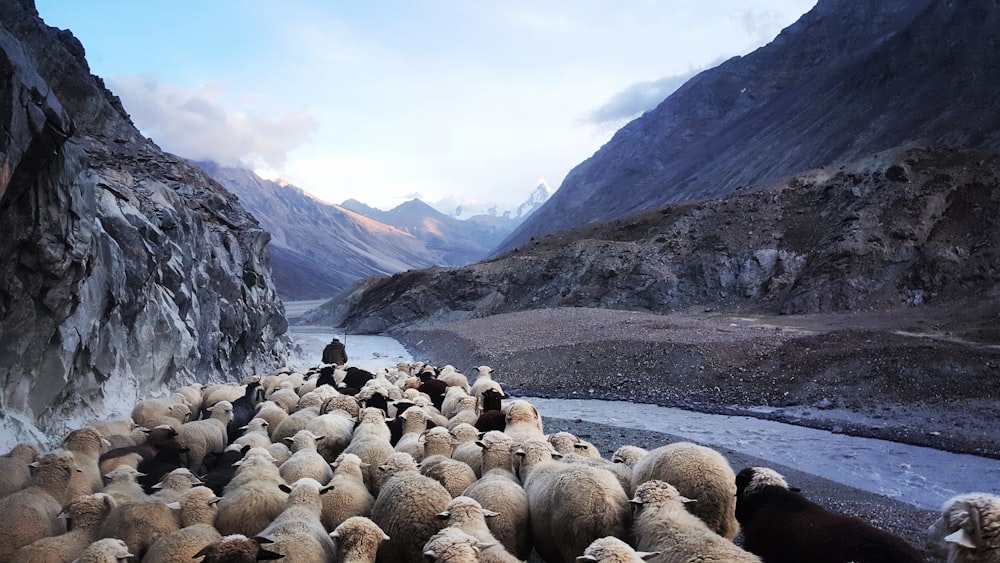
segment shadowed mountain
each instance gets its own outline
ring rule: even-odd
[[[537,237],[577,226],[613,219],[676,202],[726,195],[742,187],[769,183],[803,170],[853,161],[873,152],[899,146],[1000,149],[1000,113],[995,111],[996,92],[1000,91],[1000,8],[995,1],[897,0],[864,3],[851,0],[820,0],[815,8],[765,46],[744,57],[736,57],[693,78],[653,110],[625,126],[596,154],[573,169],[553,197],[499,246],[494,255],[503,254]]]

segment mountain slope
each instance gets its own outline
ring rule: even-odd
[[[182,159],[164,153],[135,129],[120,103],[89,70],[81,43],[69,32],[45,26],[30,0],[0,2],[0,89],[0,220],[5,232],[0,239],[0,451],[21,440],[44,441],[35,428],[60,437],[75,416],[88,420],[129,415],[112,409],[186,383],[234,379],[280,366],[287,355],[286,321],[272,281],[267,250],[268,235],[223,187]]]
[[[240,198],[241,203],[258,218],[272,237],[270,244],[275,281],[282,298],[297,300],[328,298],[347,288],[357,279],[430,266],[441,263],[438,255],[421,240],[399,229],[341,207],[321,202],[297,187],[262,179],[250,170],[220,166],[214,163],[204,162],[197,164],[207,173]]]
[[[511,250],[532,238],[585,224],[612,219],[673,202],[725,195],[742,186],[761,185],[803,170],[855,160],[870,153],[895,146],[935,146],[1000,149],[1000,114],[990,109],[1000,85],[1000,60],[995,56],[1000,40],[1000,10],[994,1],[899,0],[882,2],[856,2],[849,0],[821,0],[817,6],[766,46],[697,75],[655,109],[625,126],[596,154],[573,169],[551,200],[505,240],[493,255]]]
[[[985,326],[994,326],[1000,300],[1000,156],[978,152],[907,150],[887,151],[840,168],[815,170],[763,189],[743,191],[722,199],[683,203],[617,220],[583,227],[536,240],[503,257],[463,268],[424,270],[365,280],[340,302],[329,306],[334,321],[357,333],[403,330],[433,323],[525,310],[558,307],[589,307],[667,312],[695,307],[790,314],[883,311],[910,306],[952,307],[955,315],[981,316]]]

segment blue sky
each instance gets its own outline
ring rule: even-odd
[[[38,11],[49,25],[72,30],[85,46],[90,67],[119,95],[139,128],[167,150],[185,157],[248,165],[267,177],[281,177],[334,204],[351,197],[385,209],[417,195],[431,204],[446,201],[520,203],[542,178],[556,188],[571,168],[594,153],[621,125],[653,106],[693,73],[763,45],[813,6],[816,0],[574,0],[479,2],[471,0],[327,1],[212,0],[208,1],[36,0]]]

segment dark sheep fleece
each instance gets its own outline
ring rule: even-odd
[[[419,392],[424,393],[428,395],[432,403],[439,411],[441,410],[444,398],[447,388],[447,384],[443,381],[431,378],[422,382],[418,389]]]
[[[395,446],[401,438],[403,433],[405,423],[405,419],[399,415],[401,414],[411,407],[415,406],[412,402],[406,401],[395,401],[396,413],[395,418],[388,422],[391,434],[390,443]]]
[[[264,398],[264,391],[259,382],[255,381],[247,385],[244,396],[232,402],[232,408],[233,418],[227,425],[228,444],[234,442],[243,432],[242,427],[246,426],[256,414],[256,407]]]
[[[358,389],[363,388],[366,382],[374,378],[374,374],[363,369],[353,366],[346,367],[346,373],[342,384],[346,387],[350,387]]]
[[[917,550],[898,537],[877,529],[858,518],[832,512],[781,486],[771,485],[760,487],[746,495],[745,491],[754,476],[755,468],[746,468],[736,476],[737,492],[736,517],[743,528],[745,549],[760,556],[766,563],[848,563],[921,563],[923,559]]]

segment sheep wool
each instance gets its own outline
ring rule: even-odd
[[[382,563],[407,563],[421,560],[424,544],[443,527],[443,522],[437,519],[436,515],[444,510],[451,498],[448,492],[440,483],[413,470],[406,470],[395,474],[384,483],[373,506],[371,519],[391,538],[381,547],[379,559]]]
[[[322,505],[320,497],[325,491],[321,484],[314,479],[306,477],[298,480],[290,487],[282,485],[282,489],[289,493],[285,509],[259,535],[272,541],[267,550],[283,555],[290,561],[315,562],[332,562],[335,551],[333,541],[324,528],[320,520]]]
[[[12,563],[70,563],[75,559],[93,542],[101,538],[99,534],[101,524],[116,504],[111,497],[100,492],[89,495],[80,496],[70,502],[61,513],[71,523],[69,532],[56,536],[42,538],[18,550],[8,561]]]
[[[420,467],[421,474],[432,478],[440,482],[449,492],[452,497],[460,496],[464,490],[478,479],[475,473],[466,463],[443,456],[432,456],[423,460]]]
[[[59,535],[66,531],[65,525],[58,516],[67,500],[67,490],[74,474],[79,473],[72,453],[64,450],[57,450],[43,456],[31,465],[36,468],[33,485],[0,499],[0,513],[3,517],[0,521],[0,560],[4,560],[18,549],[44,537]]]
[[[587,547],[583,554],[574,560],[578,563],[637,563],[648,560],[660,554],[656,552],[637,552],[625,542],[615,537],[609,536],[594,541]]]
[[[105,538],[92,543],[86,548],[73,563],[117,563],[131,559],[134,555],[129,550],[124,541],[116,538]]]
[[[188,450],[187,455],[188,462],[187,467],[193,471],[200,471],[207,457],[211,454],[221,454],[228,444],[227,424],[232,420],[233,414],[232,404],[228,401],[220,401],[209,408],[210,418],[188,422],[177,428],[177,443]]]
[[[214,528],[213,524],[217,511],[215,504],[219,499],[210,488],[198,486],[186,491],[180,501],[169,505],[170,509],[179,510],[182,529],[161,538],[152,544],[142,561],[146,563],[187,563],[193,560],[195,554],[205,547],[221,539],[221,534]]]
[[[685,505],[694,501],[680,495],[676,488],[664,481],[652,480],[639,485],[631,502],[635,508],[633,527],[637,548],[649,551],[659,551],[659,555],[650,559],[657,563],[762,563],[760,558],[739,548],[729,540],[715,533],[699,518],[687,511]]]
[[[379,546],[390,539],[379,526],[368,518],[360,516],[349,517],[338,525],[330,535],[335,544],[336,558],[337,563],[375,563]]]
[[[475,499],[465,496],[455,496],[442,513],[438,514],[438,518],[445,520],[450,527],[455,527],[476,538],[480,543],[480,552],[477,560],[482,563],[521,563],[519,559],[507,551],[504,547],[493,535],[487,526],[486,519],[496,517],[498,513],[483,508]],[[481,547],[485,545],[490,547]]]
[[[522,559],[527,559],[532,549],[529,524],[529,512],[527,496],[522,486],[511,470],[511,459],[514,449],[512,440],[501,432],[492,431],[487,433],[481,440],[484,475],[466,489],[463,494],[478,501],[486,509],[499,514],[487,519],[486,523],[493,535],[502,543],[506,550]]]
[[[516,453],[522,459],[520,469],[521,477],[529,505],[531,531],[535,538],[561,538],[557,545],[546,542],[536,542],[535,548],[544,560],[551,563],[573,561],[594,540],[604,536],[627,537],[630,521],[629,499],[615,476],[605,469],[578,464],[566,464],[554,460],[551,446],[543,440],[530,440],[523,443]]]
[[[364,482],[361,459],[357,456],[352,454],[341,454],[335,463],[334,475],[329,484],[332,490],[321,496],[322,508],[321,520],[325,528],[329,530],[335,529],[341,524],[353,516],[369,516],[375,499],[368,489]]]
[[[0,459],[0,498],[27,487],[31,482],[31,475],[29,465],[37,461],[39,453],[34,446],[27,444],[18,444],[13,449]]]
[[[476,563],[480,561],[479,556],[481,550],[486,546],[474,537],[454,527],[447,527],[431,537],[423,547],[423,556],[429,561],[440,563]]]
[[[928,546],[941,556],[946,556],[948,563],[1000,563],[1000,496],[984,493],[967,493],[951,498],[943,504],[941,516],[928,528]]]
[[[637,462],[632,473],[632,493],[641,483],[651,480],[660,480],[672,484],[683,496],[698,501],[689,506],[689,510],[704,521],[713,531],[730,540],[737,535],[739,528],[735,515],[736,492],[735,473],[725,458],[719,452],[707,447],[688,442],[677,442],[654,449]]]
[[[217,505],[218,511],[214,525],[222,535],[243,534],[251,537],[263,530],[285,507],[286,495],[279,487],[285,484],[268,450],[253,448],[246,453],[230,483],[226,485],[222,499]]]

